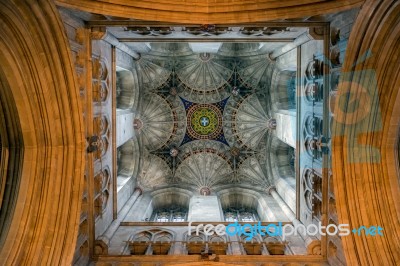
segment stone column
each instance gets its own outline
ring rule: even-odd
[[[294,148],[296,148],[296,114],[292,112],[284,110],[280,110],[275,114],[276,120],[276,129],[273,131],[278,138],[290,146]]]
[[[195,222],[218,222],[223,221],[223,214],[222,210],[220,206],[219,198],[216,196],[193,196],[190,200],[188,215],[188,221]]]
[[[173,249],[173,253],[171,254],[176,255],[187,255],[185,251],[184,245],[183,245],[182,241],[178,241],[174,243],[172,247]]]
[[[293,224],[294,226],[298,226],[302,224],[299,220],[297,220],[295,215],[288,205],[285,202],[277,192],[275,188],[276,187],[272,187],[268,189],[268,193],[272,196],[282,209],[283,211]],[[307,249],[308,254],[313,255],[320,255],[321,253],[321,242],[317,238],[313,236],[308,236],[304,231],[300,230],[296,232],[302,237],[305,242]]]
[[[110,241],[112,237],[117,230],[121,222],[123,221],[138,198],[142,193],[141,189],[137,188],[136,188],[134,192],[125,205],[121,210],[118,215],[117,219],[114,220],[107,229],[104,234],[98,237],[95,242],[95,255],[107,255],[108,253],[108,249]]]
[[[240,243],[241,238],[237,235],[233,235],[235,236],[230,236],[227,238],[231,241],[230,246],[230,250],[232,255],[241,255],[245,254],[243,250],[243,248]]]
[[[117,147],[119,147],[125,143],[130,139],[134,137],[134,114],[132,111],[128,110],[117,110],[116,121],[116,143]]]

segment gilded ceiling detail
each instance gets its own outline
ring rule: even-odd
[[[221,121],[220,123],[219,118],[222,116],[212,108],[206,105],[195,109],[192,113],[190,117],[188,114],[188,120],[190,120],[190,128],[196,133],[202,136],[207,136],[217,131],[217,129],[220,128]]]

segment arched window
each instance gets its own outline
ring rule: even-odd
[[[159,222],[168,222],[170,218],[170,212],[166,211],[160,211],[155,214],[154,221]]]
[[[190,196],[186,191],[178,189],[170,189],[166,190],[161,190],[154,192],[151,206],[153,211],[149,221],[160,222],[183,222],[187,221],[188,210],[189,206]]]
[[[228,207],[224,212],[225,221],[228,222],[234,222],[238,221],[239,222],[255,222],[260,220],[258,216],[257,211],[251,209],[247,209],[243,208],[239,209],[231,207]]]
[[[238,221],[238,217],[236,212],[229,211],[224,213],[225,221],[228,222],[234,222]]]
[[[182,222],[186,220],[186,212],[175,212],[172,217],[172,221],[175,222]]]
[[[182,208],[172,208],[170,209],[159,209],[154,211],[152,220],[155,222],[183,222],[187,220],[187,210]]]
[[[256,214],[253,212],[244,211],[244,212],[239,213],[239,217],[240,221],[245,222],[253,222],[258,220],[258,218],[256,218]]]

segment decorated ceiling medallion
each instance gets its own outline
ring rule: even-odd
[[[200,59],[204,62],[208,62],[211,58],[211,54],[206,52],[204,53],[200,53],[199,55]]]
[[[201,139],[214,140],[219,141],[227,145],[228,145],[225,139],[222,126],[222,114],[226,104],[228,98],[220,102],[213,104],[202,104],[190,102],[182,98],[181,99],[184,104],[186,112],[187,118],[187,130],[184,138],[181,145],[194,140],[203,140]]]
[[[170,149],[170,156],[173,157],[177,157],[179,153],[179,150],[176,148],[174,147]]]
[[[200,190],[200,195],[205,196],[207,196],[211,194],[211,191],[209,187],[202,187]]]
[[[194,105],[188,110],[187,114],[189,133],[193,136],[198,139],[210,138],[214,138],[214,135],[219,133],[221,131],[222,123],[221,118],[222,116],[220,110],[216,107],[212,105],[208,104],[200,104],[198,105]]]
[[[141,119],[135,118],[134,121],[134,129],[137,130],[141,130],[143,126],[143,123]]]

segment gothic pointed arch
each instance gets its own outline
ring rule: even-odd
[[[57,3],[64,6],[95,13],[130,18],[134,13],[136,19],[156,21],[205,24],[258,22],[260,21],[295,18],[299,18],[299,10],[301,10],[302,16],[314,16],[317,14],[326,14],[354,8],[359,6],[364,2],[360,0],[340,0],[333,2],[307,0],[294,3],[280,3],[273,1],[265,1],[261,0],[253,1],[239,1],[234,5],[227,6],[225,2],[177,2],[171,6],[171,2],[160,1],[143,1],[139,3],[133,0],[128,1],[106,2],[98,0],[94,1],[86,0],[58,0]]]
[[[137,74],[135,69],[129,70],[120,69],[120,70],[116,72],[117,81],[116,82],[117,89],[116,90],[117,104],[117,108],[122,109],[130,109],[138,104],[139,88],[138,79]]]
[[[339,219],[339,223],[349,223],[351,227],[362,225],[379,225],[384,228],[387,233],[383,238],[369,239],[365,236],[351,235],[342,239],[346,260],[355,264],[398,264],[400,260],[400,232],[395,229],[399,226],[400,208],[400,197],[399,168],[398,161],[394,157],[398,139],[400,110],[399,103],[400,66],[394,58],[400,58],[400,23],[399,19],[400,5],[398,1],[372,1],[366,1],[359,14],[350,36],[343,68],[346,75],[339,84],[337,100],[335,102],[335,117],[333,125],[332,159],[333,171],[333,183]],[[353,110],[350,104],[340,105],[340,101],[350,96],[362,101],[359,109]],[[377,81],[371,83],[371,77]],[[353,182],[356,178],[359,182]],[[355,140],[352,136],[357,136]]]
[[[14,173],[13,180],[18,181],[12,191],[6,192],[12,194],[6,203],[2,202],[0,218],[1,223],[0,264],[6,265],[17,264],[42,264],[63,265],[71,263],[76,243],[83,189],[85,150],[83,116],[78,85],[68,41],[66,37],[58,11],[52,1],[41,0],[36,2],[24,1],[0,1],[0,63],[0,79],[2,83],[1,101],[7,115],[21,129],[15,139],[9,141],[10,148],[23,155],[18,163],[18,172]]]

